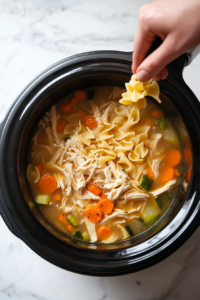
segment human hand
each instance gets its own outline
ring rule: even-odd
[[[200,0],[158,0],[141,7],[139,11],[139,27],[134,40],[134,47],[132,69],[133,73],[136,73],[139,80],[143,82],[153,78],[157,80],[166,78],[168,74],[166,67],[169,63],[181,55],[197,46],[200,42]],[[158,48],[146,58],[145,57],[153,41],[158,36],[164,41],[159,48]]]

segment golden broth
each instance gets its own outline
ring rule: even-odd
[[[101,222],[96,222],[95,227],[97,235],[97,241],[106,243],[119,241],[140,233],[155,224],[162,215],[166,212],[176,195],[181,176],[182,170],[181,161],[167,171],[168,163],[165,156],[171,151],[177,150],[181,156],[181,151],[178,138],[174,129],[169,119],[165,117],[158,104],[148,98],[146,107],[140,110],[140,121],[131,128],[139,135],[142,125],[150,126],[147,136],[143,141],[144,147],[148,148],[148,154],[143,158],[142,165],[147,164],[137,181],[141,183],[141,177],[144,176],[150,178],[147,172],[148,162],[150,155],[157,157],[163,156],[159,165],[157,178],[152,177],[153,183],[149,192],[149,196],[148,200],[141,199],[130,199],[127,201],[121,196],[114,201],[114,207],[113,211],[120,211],[124,213],[114,217],[102,224]],[[64,188],[60,187],[55,191],[48,195],[48,205],[37,204],[41,212],[49,222],[60,230],[68,235],[73,235],[76,230],[82,234],[74,237],[82,238],[87,241],[91,241],[87,226],[85,222],[85,210],[91,206],[95,206],[99,200],[86,199],[84,207],[78,207],[81,209],[66,212],[65,208],[73,207],[75,200],[68,197],[66,206],[61,205],[65,194]],[[74,101],[69,112],[67,112],[68,108],[63,109],[63,107],[67,107],[75,95],[67,96],[56,103],[57,121],[57,133],[60,140],[65,144],[66,138],[70,138],[69,134],[64,134],[65,128],[68,124],[66,119],[72,115],[83,112],[87,115],[93,115],[93,110],[91,106],[91,101],[99,107],[104,103],[108,102],[109,95],[113,92],[113,87],[109,86],[100,86],[85,90],[86,98],[85,100]],[[44,194],[40,188],[40,180],[47,175],[55,176],[55,172],[58,172],[48,164],[54,155],[47,151],[45,147],[51,147],[50,142],[45,125],[40,124],[35,133],[35,138],[31,141],[28,156],[28,163],[33,168],[38,167],[40,179],[35,183],[31,179],[30,187],[34,200],[39,195]],[[162,187],[168,182],[165,177],[168,177],[172,180],[176,179],[176,183],[168,189],[156,196],[150,193]],[[98,236],[99,228],[105,226],[111,229],[111,235],[103,239]],[[160,133],[162,136],[154,149],[151,149],[152,139],[151,137]],[[67,219],[69,215],[75,218],[77,226],[73,226]],[[154,209],[152,216],[144,213],[153,207]],[[112,101],[117,103],[121,99],[120,94]],[[121,164],[121,171],[126,173],[126,165]],[[38,146],[45,153],[42,155],[38,155]],[[112,159],[116,164],[120,157],[116,157]],[[137,169],[141,164],[137,161],[134,163]],[[104,184],[99,185],[104,193]],[[144,194],[146,191],[139,185],[138,189],[143,190]],[[79,125],[77,125],[72,134],[76,131]],[[173,176],[169,174],[173,168]],[[110,163],[106,162],[103,169]],[[64,215],[63,221],[59,216]],[[93,99],[88,101],[88,96]],[[132,109],[130,104],[127,109]],[[109,132],[110,134],[114,132],[114,129]],[[92,177],[91,180],[88,184],[93,182]],[[84,190],[87,186],[82,189],[84,195]],[[107,216],[103,215],[102,220]],[[48,114],[46,117],[48,122]],[[94,91],[94,98],[92,95]]]

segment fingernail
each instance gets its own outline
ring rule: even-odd
[[[140,70],[140,71],[136,73],[137,77],[139,81],[143,82],[147,81],[151,79],[151,74],[145,70]]]

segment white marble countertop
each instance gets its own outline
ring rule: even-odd
[[[87,51],[105,49],[132,51],[133,41],[137,26],[137,13],[140,6],[149,1],[141,0],[32,0],[0,0],[0,114],[0,122],[4,117],[7,110],[16,97],[28,82],[46,67],[59,60],[74,54]],[[15,300],[61,300],[65,299],[72,300],[113,300],[173,300],[177,299],[186,300],[190,299],[195,300],[200,298],[199,294],[200,290],[199,280],[200,264],[200,242],[198,238],[200,234],[200,229],[175,253],[157,265],[146,270],[133,274],[117,277],[103,278],[84,276],[68,272],[58,268],[42,259],[11,233],[0,217],[0,300],[10,299]],[[184,76],[187,83],[200,100],[199,80],[200,76],[200,57],[197,57],[193,63],[185,69]]]

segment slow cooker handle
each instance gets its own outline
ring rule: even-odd
[[[186,54],[188,58],[188,60],[186,64],[186,66],[190,64],[196,57],[199,53],[200,55],[200,44],[198,45],[193,49],[187,52]]]
[[[190,64],[200,52],[200,43],[198,46],[184,54],[182,55],[186,57],[185,66],[186,66]],[[163,42],[161,38],[159,37],[157,37],[153,42],[151,47],[146,56],[146,57],[159,47],[162,43]],[[169,65],[173,64],[173,63],[172,61]]]

